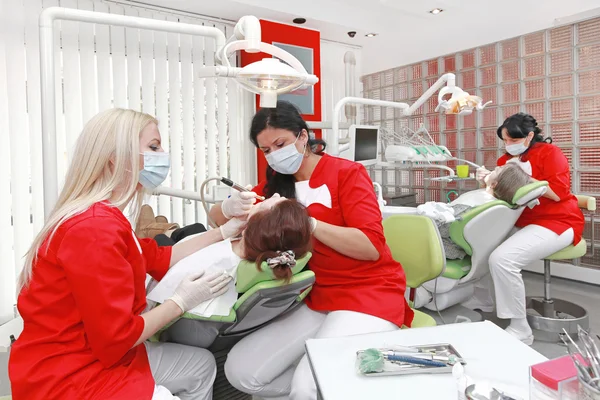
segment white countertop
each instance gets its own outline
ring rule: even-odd
[[[499,388],[524,399],[529,399],[529,367],[547,359],[542,355],[511,336],[489,321],[476,323],[461,323],[427,328],[409,329],[390,332],[334,338],[308,340],[306,344],[307,352],[320,392],[322,400],[383,399],[398,399],[407,400],[418,399],[453,400],[457,399],[457,386],[451,374],[433,374],[380,377],[363,377],[355,371],[356,350],[393,345],[422,345],[450,343],[466,361],[465,371],[467,375],[475,380],[490,380]]]

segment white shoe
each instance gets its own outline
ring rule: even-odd
[[[510,326],[505,329],[505,331],[525,344],[529,346],[531,346],[532,345],[534,341],[534,337],[531,331],[527,332],[521,332],[517,330],[511,326]]]
[[[474,296],[462,303],[460,304],[463,306],[471,310],[479,310],[483,312],[487,312],[488,313],[493,312],[494,308],[494,303],[492,302],[484,302]]]

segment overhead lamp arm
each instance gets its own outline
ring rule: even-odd
[[[249,53],[255,53],[260,52],[260,45],[262,41],[262,38],[260,22],[258,18],[253,16],[243,16],[236,24],[234,28],[234,34],[228,39],[226,45],[217,49],[216,56],[216,61],[222,65],[226,64],[229,65],[227,47],[230,44],[237,41],[246,41],[246,48],[236,50],[244,50]]]
[[[261,42],[258,46],[258,51],[277,57],[299,72],[307,75],[308,73],[302,64],[290,53],[280,48],[268,43]],[[236,40],[225,45],[222,53],[224,66],[231,67],[231,65],[228,58],[233,52],[241,50],[248,51],[249,46],[253,46],[251,42],[247,40]]]

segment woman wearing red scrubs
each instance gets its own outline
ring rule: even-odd
[[[307,207],[313,222],[314,251],[309,266],[316,276],[316,282],[306,300],[306,304],[243,339],[230,351],[225,368],[230,383],[243,392],[267,398],[289,395],[289,399],[316,399],[316,387],[304,351],[305,339],[320,337],[331,337],[394,330],[404,325],[410,326],[413,315],[404,298],[406,284],[404,272],[400,264],[394,261],[385,240],[381,223],[382,217],[371,181],[363,165],[317,152],[318,146],[324,146],[324,142],[310,138],[307,125],[293,105],[279,100],[275,109],[261,109],[254,117],[251,128],[251,141],[265,153],[269,166],[266,180],[256,187],[253,194],[243,197],[229,198],[220,206],[214,206],[211,215],[217,223],[223,223],[244,210],[257,194],[269,197],[277,193],[285,197],[294,198]]]
[[[536,180],[549,182],[549,190],[540,200],[540,204],[532,208],[526,208],[517,222],[514,234],[504,241],[490,256],[489,265],[496,295],[496,309],[498,318],[512,320],[506,331],[530,346],[534,339],[526,318],[526,301],[524,284],[521,274],[522,269],[535,261],[540,260],[572,244],[577,245],[582,238],[584,226],[584,217],[578,206],[577,198],[571,193],[570,171],[568,160],[559,148],[551,144],[551,139],[545,139],[535,119],[531,115],[520,113],[507,118],[497,131],[498,137],[504,142],[506,153],[498,159],[497,165],[502,166],[508,163],[515,163]],[[463,305],[475,309],[492,309],[493,303],[489,291],[485,292],[487,299],[475,298]],[[478,178],[482,180],[491,172],[481,168],[478,172]]]
[[[151,116],[130,110],[112,109],[99,114],[87,123],[77,142],[63,188],[56,205],[31,247],[19,280],[18,309],[24,321],[24,330],[12,348],[8,365],[14,400],[59,399],[170,399],[175,392],[182,399],[210,399],[216,370],[213,355],[202,349],[166,343],[143,345],[146,340],[169,322],[200,303],[223,293],[229,279],[223,276],[190,276],[182,282],[171,299],[146,313],[145,279],[147,273],[160,281],[171,265],[195,251],[239,232],[242,223],[236,219],[229,225],[173,247],[159,247],[152,239],[137,239],[122,210],[134,200],[139,208],[144,189],[154,189],[166,178],[170,166],[168,154],[163,151],[156,120]]]

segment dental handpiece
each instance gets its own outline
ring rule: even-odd
[[[225,177],[221,177],[221,182],[228,186],[229,186],[234,189],[241,192],[249,192],[251,191],[242,186]],[[255,197],[259,200],[264,201],[266,197],[260,196]]]

